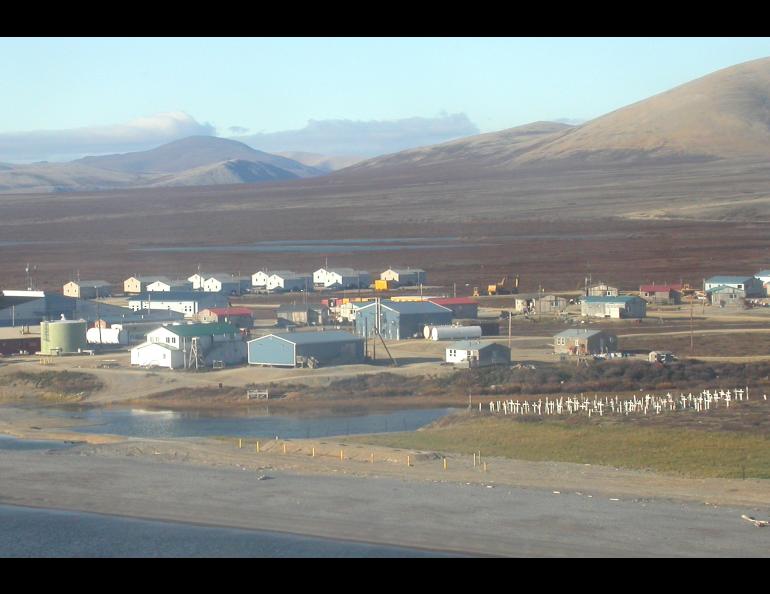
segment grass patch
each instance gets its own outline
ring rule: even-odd
[[[770,441],[767,436],[726,431],[715,432],[692,429],[674,429],[658,427],[623,426],[595,423],[572,424],[562,421],[547,421],[519,422],[506,419],[477,417],[415,432],[354,437],[350,441],[397,448],[471,454],[480,450],[483,456],[497,456],[530,461],[554,461],[611,466],[703,478],[770,478]]]
[[[101,390],[105,385],[94,375],[82,372],[64,371],[46,371],[38,373],[19,371],[6,376],[7,384],[12,387],[20,386],[30,386],[39,392],[36,396],[46,400],[56,400],[77,401],[87,397],[92,393]]]

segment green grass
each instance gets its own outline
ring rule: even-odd
[[[573,426],[560,422],[516,422],[505,419],[476,418],[463,421],[444,427],[427,429],[416,432],[363,436],[349,439],[361,442],[398,448],[470,454],[481,451],[482,456],[497,456],[530,461],[557,461],[649,470],[670,474],[708,478],[770,478],[770,441],[766,436],[724,431],[719,432],[667,428],[592,424]]]

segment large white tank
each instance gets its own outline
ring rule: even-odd
[[[437,341],[440,340],[457,340],[479,338],[482,336],[482,330],[480,326],[433,326],[431,329],[431,340]]]
[[[91,328],[87,330],[86,337],[89,344],[122,345],[128,345],[127,334],[123,329],[112,327],[110,328]]]
[[[424,328],[424,335],[425,339],[431,339],[432,332],[433,328],[434,327],[430,325],[426,325]]]

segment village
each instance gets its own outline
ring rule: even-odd
[[[357,371],[376,365],[392,368],[465,368],[573,360],[577,363],[629,357],[663,365],[689,353],[681,338],[688,335],[692,354],[697,313],[698,334],[724,332],[740,320],[761,331],[757,323],[766,322],[770,271],[764,270],[752,276],[718,275],[704,280],[702,289],[679,283],[647,283],[630,292],[586,277],[583,292],[519,292],[519,277],[504,278],[485,287],[462,287],[469,296],[458,296],[457,286],[431,286],[424,268],[390,268],[374,276],[368,271],[326,266],[308,274],[283,270],[260,270],[249,276],[199,271],[189,277],[136,275],[124,280],[122,286],[101,280],[72,280],[63,285],[61,293],[37,290],[29,265],[27,288],[20,290],[3,290],[0,299],[0,355],[50,366],[59,357],[78,367],[91,366],[82,357],[91,357],[100,368],[192,370],[252,369],[255,382],[266,376],[258,371],[263,368],[344,370],[345,365]]]

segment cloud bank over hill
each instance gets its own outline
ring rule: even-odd
[[[0,161],[23,163],[42,160],[55,161],[63,161],[75,159],[87,155],[93,155],[144,150],[175,140],[190,136],[211,136],[216,134],[216,128],[208,122],[201,124],[184,111],[161,113],[135,119],[127,123],[104,126],[94,126],[61,130],[46,130],[0,133]]]
[[[290,151],[302,151],[330,155],[350,155],[373,156],[391,153],[411,148],[435,144],[479,133],[479,128],[463,113],[441,115],[433,118],[417,117],[394,120],[381,120],[359,121],[341,119],[331,120],[310,120],[303,129],[231,137],[260,150],[269,152]]]

